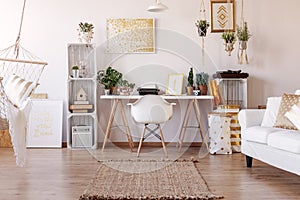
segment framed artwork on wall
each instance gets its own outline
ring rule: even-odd
[[[235,1],[233,0],[212,0],[210,1],[211,9],[211,32],[218,32],[231,31],[235,31],[236,22],[235,21]]]
[[[166,91],[167,96],[168,95],[180,95],[182,94],[182,90],[183,80],[184,74],[169,74],[168,79]]]
[[[106,52],[109,53],[155,53],[155,20],[152,18],[147,18],[127,19],[121,18],[123,19],[107,19],[107,25],[106,29],[107,33],[107,47]]]

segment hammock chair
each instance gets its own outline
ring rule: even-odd
[[[0,130],[5,130],[9,129],[14,150],[17,164],[22,166],[25,164],[26,148],[26,114],[28,114],[30,110],[30,106],[27,106],[27,100],[30,95],[36,88],[41,75],[47,63],[39,59],[20,45],[21,33],[22,26],[26,1],[24,0],[18,36],[16,42],[12,45],[0,51]]]

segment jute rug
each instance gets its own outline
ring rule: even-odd
[[[205,182],[199,173],[193,162],[174,162],[152,161],[110,161],[108,162],[102,162],[98,169],[95,177],[81,196],[79,200],[120,199],[178,199],[199,199],[201,200],[220,199],[223,197],[212,194],[209,190]]]

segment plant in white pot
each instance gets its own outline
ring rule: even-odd
[[[75,65],[75,66],[72,67],[72,74],[73,78],[79,78],[79,67]]]
[[[91,41],[93,37],[94,32],[93,31],[94,27],[92,23],[88,23],[86,22],[84,23],[80,22],[79,25],[79,30],[78,28],[79,34],[79,41],[82,42],[87,43],[91,43]]]
[[[231,56],[231,52],[232,52],[234,48],[234,44],[236,40],[236,37],[234,32],[230,31],[226,31],[222,33],[222,38],[224,41],[225,51],[229,54],[227,55]]]
[[[237,36],[239,43],[239,47],[238,62],[239,64],[243,64],[243,57],[245,54],[245,59],[247,64],[249,63],[248,61],[248,57],[246,51],[247,47],[247,43],[251,36],[250,32],[248,28],[247,22],[244,22],[242,26],[238,26],[237,24]]]

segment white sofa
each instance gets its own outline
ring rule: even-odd
[[[238,117],[241,127],[241,138],[242,136],[241,152],[246,155],[247,167],[252,167],[252,158],[256,159],[269,164],[275,167],[300,175],[300,131],[296,130],[290,130],[278,128],[273,128],[280,104],[281,97],[272,97],[268,99],[267,106],[267,110],[257,109],[246,109],[240,111]]]

